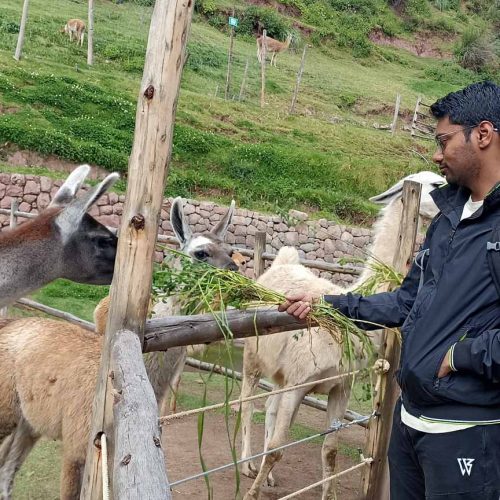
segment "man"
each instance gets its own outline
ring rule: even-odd
[[[495,274],[487,253],[496,251],[494,232],[500,221],[500,87],[488,82],[471,85],[460,91],[451,93],[431,106],[431,112],[437,120],[436,136],[437,148],[432,158],[449,183],[431,194],[440,211],[429,227],[422,249],[423,264],[414,264],[400,288],[393,292],[382,293],[363,298],[359,295],[325,296],[325,300],[347,316],[393,327],[400,325],[403,339],[400,367],[396,376],[401,389],[401,397],[395,408],[389,452],[391,500],[428,499],[484,500],[500,498],[500,295],[494,283]],[[304,295],[289,298],[279,309],[299,318],[305,318],[310,310],[311,297]]]

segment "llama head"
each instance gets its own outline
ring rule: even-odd
[[[232,260],[233,250],[230,244],[223,242],[229,225],[234,212],[235,204],[234,199],[226,213],[211,231],[202,233],[193,233],[183,211],[182,199],[178,196],[172,203],[170,218],[173,230],[179,242],[181,251],[190,256],[194,260],[205,262],[219,268],[238,271],[238,265]]]
[[[376,204],[388,205],[402,196],[403,186],[405,180],[409,180],[418,182],[422,185],[419,214],[423,217],[428,218],[432,218],[439,212],[430,194],[435,189],[447,183],[445,178],[433,172],[427,171],[423,171],[415,174],[408,175],[384,192],[369,199]]]
[[[77,199],[76,195],[91,169],[88,165],[82,165],[73,171],[55,195],[49,207],[57,212],[52,223],[58,237],[58,243],[62,245],[63,260],[62,271],[62,277],[78,282],[92,284],[110,284],[112,279],[117,245],[117,237],[108,229],[86,213],[92,204],[108,189],[114,184],[119,177],[117,173],[110,174],[96,186],[90,189]]]

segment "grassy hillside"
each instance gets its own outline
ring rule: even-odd
[[[402,114],[408,121],[418,94],[427,102],[482,77],[449,61],[418,57],[406,51],[373,45],[367,37],[373,30],[411,42],[426,30],[429,40],[438,37],[443,50],[449,52],[463,29],[484,26],[480,8],[476,14],[436,8],[437,2],[410,0],[403,15],[391,9],[385,0],[348,0],[312,1],[288,0],[280,4],[283,14],[242,2],[235,5],[241,24],[235,42],[235,60],[230,100],[223,100],[228,42],[225,15],[233,6],[222,0],[201,0],[189,40],[189,56],[183,78],[175,130],[173,159],[166,194],[203,197],[226,201],[235,196],[239,206],[279,212],[295,207],[344,220],[361,222],[376,211],[366,200],[406,173],[429,167],[416,152],[427,156],[432,145],[425,141],[415,144],[404,131],[391,138],[387,132],[373,128],[373,123],[390,124],[396,92],[402,93]],[[4,0],[0,8],[0,112],[0,141],[77,162],[88,162],[125,173],[133,137],[136,104],[152,8],[134,3],[118,4],[97,0],[95,11],[95,66],[86,66],[86,49],[72,44],[59,30],[69,17],[86,18],[86,2],[79,0],[31,0],[23,60],[17,64],[13,58],[21,7],[19,0]],[[257,19],[264,20],[272,34],[292,29],[295,47],[278,59],[278,68],[269,68],[265,109],[259,107],[260,80],[252,29]],[[295,116],[287,115],[303,43],[310,44]],[[244,101],[237,101],[246,60],[249,69]],[[0,151],[0,162],[7,156]]]

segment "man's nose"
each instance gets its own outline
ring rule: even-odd
[[[443,160],[443,153],[441,149],[442,148],[436,148],[436,149],[433,155],[432,156],[432,161],[437,164],[440,164]]]

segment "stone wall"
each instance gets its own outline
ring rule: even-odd
[[[244,209],[236,209],[226,238],[227,242],[237,247],[253,249],[256,231],[266,231],[266,251],[276,253],[281,246],[288,245],[297,247],[302,258],[313,260],[320,260],[331,263],[337,263],[341,259],[356,257],[363,258],[364,253],[372,238],[370,229],[345,226],[323,219],[310,221],[306,213],[291,210],[286,220],[282,217],[266,215]],[[19,200],[19,211],[35,213],[46,207],[63,181],[58,181],[42,176],[0,173],[0,207],[10,209],[12,199]],[[228,209],[211,202],[188,200],[184,207],[184,211],[194,231],[199,232],[209,230]],[[92,207],[89,213],[105,225],[118,227],[123,210],[124,196],[111,192],[104,195]],[[171,199],[165,199],[162,207],[159,234],[173,235],[169,219]],[[356,278],[351,275],[337,273],[333,275],[327,272],[316,273],[340,284],[348,284]],[[9,224],[9,216],[0,215],[0,224],[3,228]],[[246,272],[251,275],[254,261],[248,261]],[[161,260],[162,254],[157,252],[156,259]]]

